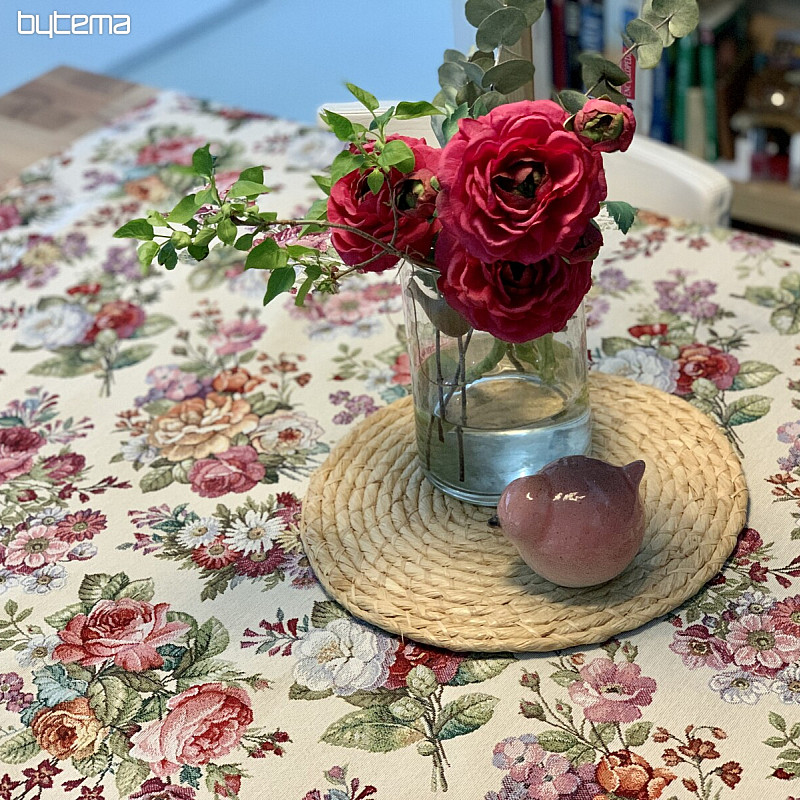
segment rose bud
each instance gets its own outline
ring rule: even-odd
[[[577,112],[572,121],[572,129],[590,148],[604,152],[625,151],[631,143],[636,127],[636,122],[632,109],[626,105],[622,105],[601,99],[594,99],[588,101],[581,110]]]

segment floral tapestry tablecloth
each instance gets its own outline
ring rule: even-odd
[[[444,789],[460,800],[635,798],[788,798],[800,791],[800,250],[741,232],[683,224],[646,214],[626,237],[608,229],[587,305],[592,369],[627,376],[683,397],[716,419],[742,457],[751,496],[748,526],[727,566],[699,595],[664,619],[602,645],[548,654],[482,656],[431,650],[361,624],[325,596],[304,556],[296,526],[309,475],[348,428],[409,390],[398,284],[393,273],[350,280],[339,295],[311,299],[300,309],[288,295],[263,309],[264,274],[243,269],[243,254],[229,249],[195,265],[141,275],[133,242],[111,238],[119,224],[154,207],[167,208],[192,187],[192,178],[168,165],[189,163],[194,148],[211,141],[223,184],[248,163],[265,164],[269,209],[300,215],[319,194],[310,176],[330,161],[340,145],[321,131],[166,94],[28,171],[0,197],[0,630],[0,800],[43,797],[164,799],[277,797],[298,800],[416,799]]]

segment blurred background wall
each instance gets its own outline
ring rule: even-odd
[[[438,90],[436,75],[443,51],[455,42],[452,0],[177,0],[1,0],[0,5],[0,95],[50,69],[63,64],[161,88],[172,88],[196,96],[305,122],[314,122],[316,109],[321,103],[352,100],[343,83],[350,81],[385,99],[432,99]],[[127,14],[132,18],[130,35],[19,35],[17,13],[37,14],[45,30],[54,9],[61,14]]]

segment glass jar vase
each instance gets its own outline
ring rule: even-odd
[[[425,476],[444,492],[467,503],[495,506],[505,486],[516,478],[535,473],[551,461],[567,455],[588,454],[591,446],[591,419],[588,395],[585,316],[582,304],[563,330],[520,344],[509,343],[472,328],[463,317],[447,305],[437,288],[438,271],[406,263],[401,270],[405,319],[410,360],[418,457]]]

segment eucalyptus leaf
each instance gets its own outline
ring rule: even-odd
[[[583,93],[576,90],[566,89],[558,93],[557,98],[560,103],[569,113],[574,114],[581,110],[587,101],[587,96]]]
[[[693,31],[699,23],[699,8],[696,0],[653,0],[652,7],[654,13],[669,18],[669,32],[677,38],[684,37]]]
[[[675,42],[675,38],[671,33],[665,18],[653,10],[653,4],[652,0],[645,0],[640,15],[641,18],[655,27],[658,31],[665,47],[669,47]]]
[[[527,24],[530,26],[534,25],[542,15],[546,6],[546,0],[506,0],[508,6],[517,8],[525,14]]]
[[[440,86],[459,88],[468,82],[468,78],[463,63],[451,62],[445,62],[438,68],[438,79]]]
[[[476,64],[486,71],[495,65],[495,57],[493,52],[489,52],[477,49],[469,56],[468,62]]]
[[[534,70],[532,62],[522,59],[513,59],[501,63],[488,70],[484,75],[482,85],[487,88],[492,87],[501,93],[508,94],[515,91],[533,80]]]
[[[636,46],[636,55],[637,63],[644,69],[652,69],[659,63],[663,50],[663,45],[661,37],[656,29],[650,24],[639,18],[635,18],[629,22],[626,28],[626,33]]]
[[[489,15],[504,7],[501,0],[467,0],[465,7],[465,15],[467,20],[473,27],[478,28]]]
[[[468,60],[465,54],[460,51],[453,49],[449,48],[444,50],[443,59],[444,62],[462,62]]]
[[[518,9],[506,7],[495,11],[483,20],[478,28],[476,35],[476,44],[480,50],[492,50],[498,47],[504,46],[508,47],[514,45],[521,37],[525,30],[529,27],[524,13]]]
[[[586,86],[590,87],[602,79],[613,85],[620,86],[630,81],[628,74],[616,64],[606,59],[598,53],[587,52],[580,55],[579,60],[582,66],[582,78]]]

